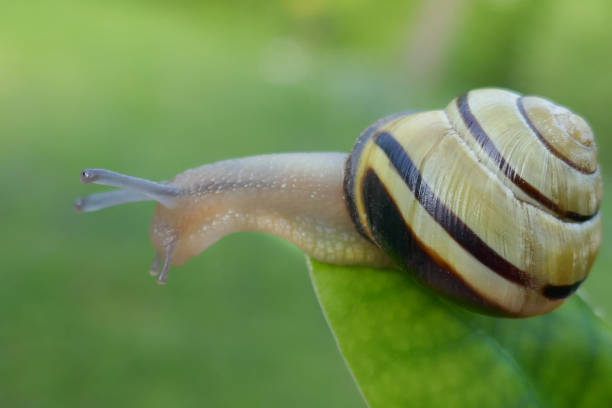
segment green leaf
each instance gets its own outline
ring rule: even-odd
[[[393,270],[329,265],[311,260],[311,277],[325,315],[347,364],[370,407],[430,407],[599,407],[612,405],[612,331],[578,296],[574,296],[557,310],[542,316],[524,319],[495,318],[472,313],[442,299],[413,281],[408,274]]]

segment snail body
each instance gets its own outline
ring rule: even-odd
[[[314,258],[329,263],[395,267],[415,273],[419,280],[446,296],[486,313],[518,317],[542,314],[560,305],[584,281],[600,247],[602,226],[599,211],[602,194],[602,183],[592,131],[582,118],[545,99],[498,89],[473,90],[452,101],[444,110],[397,114],[382,119],[363,131],[350,155],[339,153],[302,153],[265,155],[223,161],[191,169],[166,182],[157,183],[100,169],[84,169],[81,180],[122,187],[119,191],[94,194],[78,200],[75,207],[85,212],[124,202],[151,199],[158,201],[151,228],[151,239],[157,252],[151,271],[164,283],[170,266],[181,264],[226,234],[244,229],[271,232],[291,241]]]

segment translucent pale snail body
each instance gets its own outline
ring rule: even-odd
[[[82,181],[118,186],[124,190],[95,194],[77,200],[77,209],[90,211],[124,202],[151,199],[158,201],[151,228],[151,238],[157,254],[151,270],[165,283],[170,265],[180,265],[228,233],[244,230],[266,231],[285,238],[316,259],[331,263],[397,267],[415,274],[423,282],[443,294],[482,311],[510,316],[529,316],[552,310],[574,291],[586,277],[600,245],[602,183],[592,131],[582,118],[547,100],[497,89],[474,90],[452,101],[445,110],[390,115],[365,130],[350,155],[339,153],[304,153],[264,155],[223,161],[185,171],[167,182],[157,183],[100,169],[83,170]]]

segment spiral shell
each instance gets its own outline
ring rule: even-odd
[[[581,117],[545,99],[498,89],[481,89],[471,91],[455,99],[444,110],[390,115],[363,131],[348,160],[345,175],[345,194],[353,220],[361,233],[392,256],[401,267],[415,272],[420,280],[454,299],[490,313],[512,316],[529,316],[546,312],[556,307],[577,288],[586,277],[600,245],[602,225],[599,211],[603,188],[592,130]]]

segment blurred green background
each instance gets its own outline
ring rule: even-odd
[[[469,88],[495,85],[546,96],[585,115],[595,129],[607,188],[612,184],[611,92],[612,88],[611,1],[578,2],[569,0],[377,1],[372,0],[174,1],[113,0],[101,1],[31,1],[0,3],[0,215],[2,223],[0,281],[0,400],[5,407],[128,406],[220,406],[365,407],[334,343],[312,291],[302,253],[290,245],[269,235],[248,232],[229,236],[183,266],[172,270],[168,286],[158,287],[147,273],[153,254],[147,235],[153,203],[132,204],[92,214],[75,214],[70,203],[75,197],[101,189],[79,184],[78,173],[83,167],[105,167],[151,179],[164,179],[190,167],[225,158],[272,152],[327,150],[348,151],[362,129],[385,114],[401,110],[439,108]],[[612,314],[612,246],[610,242],[612,203],[604,202],[604,246],[590,277],[581,290],[600,314]]]

